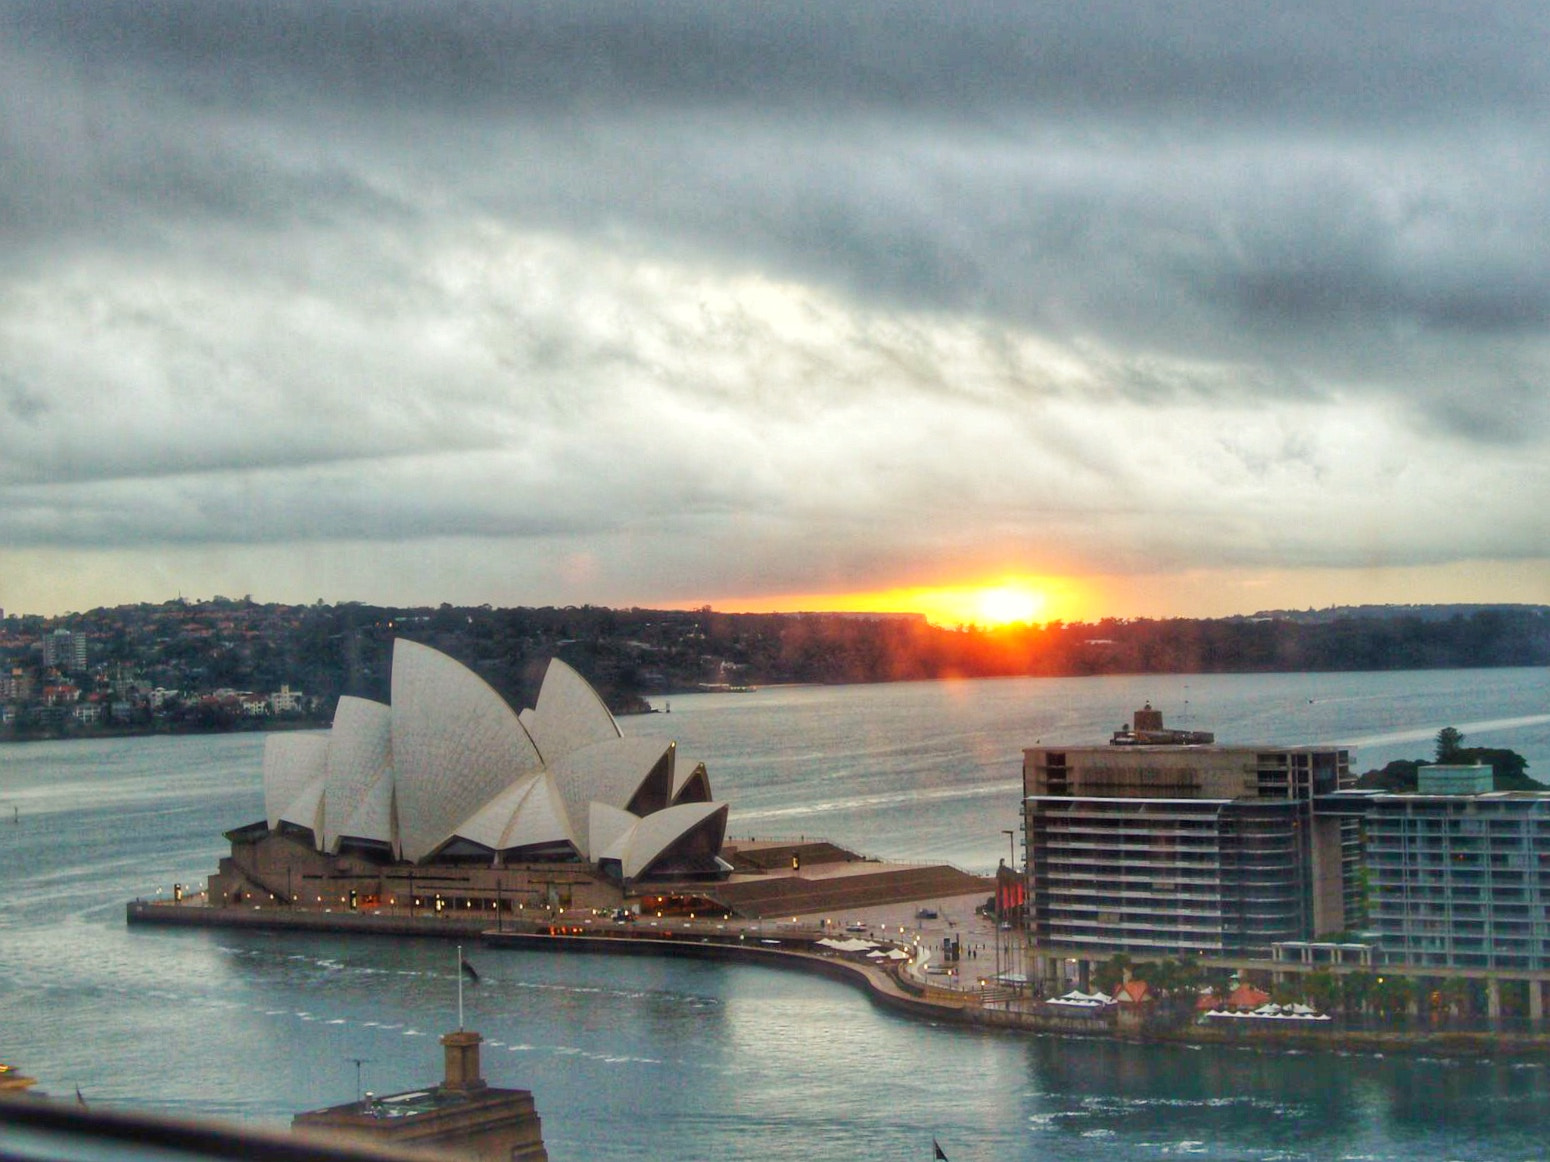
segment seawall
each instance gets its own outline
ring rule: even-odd
[[[1550,1057],[1550,1035],[1478,1031],[1301,1030],[1280,1025],[1261,1028],[1191,1025],[1160,1029],[1141,1022],[1117,1022],[1100,1013],[1064,1015],[982,1006],[976,997],[953,998],[937,990],[926,991],[877,966],[793,947],[794,942],[750,940],[745,936],[561,933],[491,930],[482,920],[458,919],[452,915],[412,917],[356,913],[256,909],[131,901],[126,908],[127,923],[165,926],[233,928],[450,939],[476,941],[487,947],[635,956],[670,956],[766,966],[808,972],[860,989],[876,1006],[916,1019],[1020,1033],[1102,1038],[1137,1043],[1207,1046],[1265,1051],[1317,1051],[1469,1057]]]
[[[302,931],[438,938],[477,939],[488,927],[484,920],[460,919],[449,913],[441,917],[415,917],[361,913],[202,906],[136,900],[126,906],[126,923],[179,927],[206,927]]]

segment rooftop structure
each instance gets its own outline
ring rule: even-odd
[[[1417,790],[1424,794],[1478,794],[1494,791],[1494,769],[1489,765],[1477,762],[1472,764],[1423,764],[1417,770]]]
[[[1210,732],[1169,729],[1164,726],[1162,712],[1154,710],[1148,702],[1141,709],[1134,712],[1132,724],[1123,725],[1111,736],[1110,743],[1116,746],[1187,745],[1210,744],[1214,742],[1214,734]]]
[[[439,1086],[380,1097],[369,1094],[362,1100],[295,1115],[291,1127],[298,1132],[402,1147],[425,1148],[479,1162],[548,1162],[539,1119],[530,1090],[491,1088],[482,1077],[479,1047],[483,1039],[477,1032],[460,1030],[440,1038],[445,1050],[445,1078]]]

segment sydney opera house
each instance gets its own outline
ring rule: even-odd
[[[556,903],[609,905],[659,884],[691,884],[724,879],[731,867],[721,856],[728,806],[714,802],[704,764],[679,758],[674,743],[626,738],[596,692],[565,662],[550,661],[535,707],[517,713],[476,674],[435,649],[399,638],[393,652],[390,705],[349,696],[340,699],[331,731],[270,735],[264,754],[265,820],[227,833],[233,852],[210,882],[210,903],[365,908],[503,909]]]

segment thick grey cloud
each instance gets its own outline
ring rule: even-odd
[[[520,556],[499,599],[644,599],[864,587],[967,569],[1135,573],[1220,568],[1362,568],[1540,557],[1546,536],[1550,282],[1547,18],[1540,6],[602,3],[62,3],[0,6],[0,542],[31,549],[322,545],[469,538]],[[588,592],[530,591],[585,580]]]
[[[1546,66],[1537,48],[1550,26],[1541,7],[1525,4],[1322,3],[1298,7],[1228,0],[1163,5],[970,2],[949,6],[918,2],[716,4],[708,1],[499,3],[287,2],[217,4],[82,0],[74,3],[11,4],[11,26],[33,43],[51,44],[89,68],[108,70],[127,62],[176,75],[192,93],[287,93],[308,104],[327,93],[365,103],[439,105],[463,110],[538,102],[551,109],[740,103],[903,110],[933,116],[992,116],[1010,106],[1072,116],[1356,118],[1394,123],[1424,110],[1541,112]]]

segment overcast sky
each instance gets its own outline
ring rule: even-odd
[[[1351,601],[1550,600],[1550,8],[1537,4],[757,2],[718,0],[291,3],[0,0],[0,607],[45,613],[177,595],[422,604],[746,605],[763,600],[1025,575],[1085,579],[1114,614],[1216,614]]]

